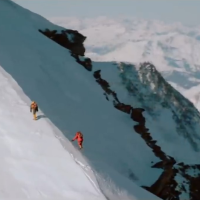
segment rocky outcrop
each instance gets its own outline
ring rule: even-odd
[[[181,188],[185,193],[186,189],[185,188],[189,186],[189,192],[190,200],[199,200],[200,198],[200,165],[186,165],[183,163],[179,163],[178,165],[179,167],[177,168],[180,174],[184,177],[186,181],[182,183]]]
[[[175,189],[177,185],[176,181],[174,179],[176,175],[177,170],[175,169],[169,168],[163,171],[163,172],[157,181],[150,187],[146,187],[146,189],[162,199],[168,200],[168,199],[172,200],[176,200],[180,199],[179,196],[182,193],[179,191],[175,190]]]
[[[114,102],[114,106],[118,104],[119,103],[120,103],[119,101],[116,93],[110,89],[110,87],[109,83],[105,80],[101,78],[101,73],[100,75],[101,70],[98,70],[94,72],[93,75],[96,80],[96,81],[102,88],[105,92],[106,94],[111,95],[112,95],[112,96],[114,99],[113,104]],[[109,101],[108,96],[105,96],[107,97],[107,101],[108,99]],[[117,108],[120,109],[120,106]]]
[[[39,32],[43,34],[47,37],[54,41],[63,47],[70,50],[71,51],[71,55],[75,58],[76,62],[80,64],[86,69],[89,71],[92,71],[92,62],[90,58],[84,58],[84,60],[82,60],[78,57],[80,56],[84,56],[85,50],[83,43],[85,41],[86,37],[79,33],[78,31],[74,30],[63,30],[59,33],[57,30],[53,30],[51,31],[48,29],[44,30],[46,31],[39,30]]]
[[[84,60],[81,60],[78,55],[74,54],[71,54],[75,59],[77,63],[78,63],[83,66],[83,67],[89,71],[92,71],[92,62],[90,58],[84,58]]]
[[[73,30],[62,30],[60,33],[56,30],[51,30],[51,31],[48,29],[44,30],[44,31],[39,29],[39,32],[43,34],[47,37],[54,41],[65,48],[69,49],[70,50],[72,54],[77,55],[84,56],[85,50],[83,43],[85,41],[86,37],[81,34],[77,31]]]
[[[155,156],[159,158],[161,161],[153,165],[152,168],[160,168],[164,170],[156,182],[150,187],[143,186],[143,188],[147,189],[149,191],[162,199],[168,199],[175,200],[179,199],[180,192],[176,190],[177,183],[174,178],[175,178],[177,171],[174,167],[173,167],[176,162],[173,157],[168,156],[162,151],[161,147],[157,145],[157,141],[153,139],[151,135],[148,131],[150,131],[145,127],[145,123],[143,119],[138,123],[140,123],[139,125],[135,125],[134,128],[135,132],[139,133],[148,146],[151,148]]]
[[[145,119],[142,114],[145,110],[142,108],[137,108],[133,109],[132,107],[131,118],[132,120],[138,122],[140,126],[141,125],[144,125],[145,123]]]
[[[132,113],[132,106],[124,104],[125,103],[118,103],[113,106],[119,110],[121,110],[121,111],[129,114]]]

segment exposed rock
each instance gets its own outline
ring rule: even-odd
[[[197,177],[192,177],[188,178],[190,182],[189,186],[190,188],[190,199],[193,200],[199,200],[200,198],[200,178],[199,176]]]
[[[52,40],[59,44],[65,48],[69,49],[73,54],[78,55],[84,56],[85,50],[83,43],[85,41],[86,37],[74,30],[62,30],[61,33],[57,33],[57,30],[53,30],[51,31],[48,29],[47,29],[44,31],[39,29],[39,33],[40,32]]]
[[[114,106],[117,105],[118,102],[120,105],[120,102],[118,98],[116,93],[110,89],[110,87],[109,83],[105,80],[101,78],[101,73],[100,75],[101,70],[98,70],[94,72],[93,75],[96,80],[96,81],[102,88],[106,93],[106,94],[111,95],[113,96],[111,97],[113,97],[115,101],[113,101]]]
[[[184,163],[182,162],[180,163],[179,163],[176,165],[184,166]]]
[[[117,109],[129,114],[130,114],[132,109],[133,109],[132,106],[121,103],[118,103],[114,105],[115,109],[116,107]]]
[[[131,118],[135,121],[140,123],[138,124],[144,124],[145,123],[145,119],[142,114],[142,112],[146,111],[142,108],[134,108],[136,109],[132,109]]]
[[[167,160],[163,160],[153,165],[152,168],[162,168],[163,169],[172,168],[173,166],[176,162],[175,160],[171,159]]]
[[[71,54],[75,59],[77,62],[78,63],[83,66],[83,67],[89,71],[92,71],[92,62],[90,58],[86,58],[82,61],[83,60],[80,60],[79,56],[75,54]]]
[[[175,200],[179,199],[180,192],[174,189],[177,184],[174,180],[174,178],[176,175],[177,171],[174,169],[170,168],[168,169],[163,171],[163,172],[157,181],[150,187],[147,189],[157,196],[163,199],[168,199]],[[172,186],[174,187],[171,187]]]
[[[134,128],[135,131],[140,134],[143,134],[147,131],[149,130],[147,129],[146,128],[144,125],[140,124],[137,125],[135,125]]]
[[[101,70],[96,70],[98,71],[95,71],[93,75],[95,79],[101,79],[101,73],[100,75]]]

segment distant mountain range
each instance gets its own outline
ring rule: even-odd
[[[101,17],[92,19],[88,18],[73,18],[54,18],[49,20],[64,27],[78,30],[88,38],[85,42],[86,51],[86,55],[95,61],[107,61],[130,62],[136,64],[143,62],[150,62],[156,66],[156,68],[170,84],[192,102],[199,111],[200,109],[200,55],[199,57],[200,49],[200,31],[199,27],[188,27],[184,26],[179,23],[169,24],[159,21],[150,21],[132,18],[115,18]]]

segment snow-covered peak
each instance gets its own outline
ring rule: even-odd
[[[130,115],[132,120],[139,122],[139,124],[133,126],[134,130],[138,133],[147,145],[154,153],[156,157],[161,160],[153,164],[152,163],[152,168],[164,169],[163,170],[159,178],[150,186],[142,183],[143,187],[149,191],[157,195],[163,199],[192,199],[199,195],[199,187],[197,187],[195,191],[193,189],[199,180],[200,165],[198,160],[200,148],[200,137],[199,133],[200,125],[200,114],[193,104],[185,98],[168,83],[164,79],[161,75],[151,63],[143,63],[137,66],[126,63],[115,63],[116,69],[108,65],[101,67],[100,63],[94,68],[96,69],[101,68],[101,73],[103,79],[99,79],[97,75],[95,74],[99,83],[107,94],[106,99],[109,101],[114,98],[114,107]],[[144,154],[140,155],[144,158]]]

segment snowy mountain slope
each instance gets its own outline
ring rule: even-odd
[[[90,185],[96,178],[100,192],[96,190],[96,185],[92,191],[102,199],[101,191],[108,199],[160,199],[156,195],[163,199],[186,199],[197,200],[199,195],[199,132],[199,114],[192,104],[169,85],[156,70],[154,66],[146,63],[141,66],[131,66],[127,64],[119,64],[120,70],[111,63],[101,63],[91,62],[92,68],[88,65],[89,60],[79,56],[84,54],[82,43],[84,39],[75,32],[67,30],[62,33],[62,28],[53,25],[42,18],[5,1],[1,1],[1,8],[7,12],[1,12],[1,22],[10,22],[8,28],[5,23],[0,29],[0,63],[3,69],[14,78],[22,90],[15,89],[23,100],[28,103],[30,98],[36,100],[45,116],[57,127],[63,132],[68,139],[72,138],[77,130],[82,130],[85,139],[83,152],[84,158],[69,144],[64,146],[68,152],[73,154],[73,158],[85,172],[89,173]],[[93,173],[96,177],[90,178]],[[33,174],[38,177],[42,174]],[[47,195],[44,190],[39,190]],[[6,13],[12,13],[9,17]],[[70,52],[64,48],[70,48]],[[80,198],[85,199],[84,194]],[[106,81],[110,83],[111,89]],[[185,111],[184,106],[189,109]],[[15,30],[14,37],[12,30]],[[17,24],[17,19],[21,27]],[[188,122],[187,127],[184,122]],[[72,187],[71,183],[66,183]],[[137,186],[142,186],[145,190]],[[68,191],[70,189],[62,188]]]
[[[96,63],[93,65],[94,71],[101,69],[101,76],[109,83],[111,87],[116,93],[121,102],[125,103],[125,105],[118,104],[118,108],[126,113],[130,108],[130,104],[134,108],[140,107],[145,108],[145,122],[138,117],[135,109],[132,110],[131,118],[137,121],[139,120],[142,124],[134,126],[135,131],[139,133],[149,147],[161,161],[157,163],[152,164],[152,167],[163,169],[163,173],[153,185],[145,187],[148,190],[159,196],[163,199],[198,199],[200,188],[196,185],[199,185],[200,168],[200,164],[198,160],[200,154],[199,151],[200,139],[199,134],[200,118],[200,114],[193,105],[178,92],[173,89],[162,77],[157,71],[154,66],[148,63],[145,63],[140,66],[135,66],[122,63],[118,66],[118,70],[113,70],[113,66],[105,65],[102,68],[102,63]]]
[[[36,122],[32,120],[32,116],[29,111],[29,104],[30,100],[25,96],[15,81],[0,67],[0,91],[1,95],[0,100],[1,106],[0,111],[1,115],[0,136],[0,144],[1,170],[0,174],[1,178],[0,189],[0,198],[3,199],[55,199],[92,199],[105,199],[99,190],[95,188],[85,175],[82,168],[76,164],[70,153],[66,151],[59,141],[55,136],[59,136],[59,131],[47,120],[42,112],[39,113],[39,120]],[[66,141],[64,145],[73,148],[71,144]]]
[[[129,64],[119,63],[119,69],[108,63],[99,63],[93,62],[92,66],[88,58],[81,57],[72,53],[78,63],[82,65],[89,71],[93,71],[93,76],[104,91],[105,98],[110,105],[128,114],[134,122],[133,133],[138,133],[150,151],[152,151],[158,162],[152,161],[151,168],[156,168],[161,175],[156,181],[157,174],[151,174],[152,179],[156,180],[153,184],[145,182],[149,179],[149,174],[142,174],[135,168],[144,164],[141,163],[137,165],[135,161],[133,166],[127,170],[129,172],[125,176],[130,178],[134,182],[163,199],[168,199],[172,200],[179,199],[190,199],[197,200],[199,195],[199,182],[200,166],[198,161],[199,155],[199,137],[200,115],[196,108],[185,98],[168,84],[151,63],[144,63],[139,66],[133,66]],[[42,33],[51,39],[61,45],[64,40],[59,39],[63,35],[55,34],[54,30],[46,31]],[[139,152],[143,150],[143,146],[140,150],[141,145],[137,146],[134,139],[134,151],[139,148]],[[123,162],[119,162],[115,169],[119,172],[121,171],[119,167]],[[141,154],[142,159],[147,159],[145,154]],[[132,125],[123,120],[128,126]],[[127,145],[125,149],[132,147]],[[139,121],[139,125],[134,123]],[[124,161],[124,166],[128,164]],[[141,113],[145,111],[144,116]],[[138,150],[136,155],[138,158]],[[103,79],[100,75],[103,74]],[[128,136],[126,132],[125,137]],[[108,86],[111,85],[112,89]]]
[[[131,119],[140,123],[133,126],[134,133],[138,133],[144,141],[147,146],[154,154],[160,161],[155,163],[153,160],[151,168],[157,168],[161,174],[156,181],[156,174],[151,174],[152,178],[154,177],[155,181],[153,184],[144,184],[149,177],[149,174],[142,176],[134,166],[133,169],[128,169],[127,176],[134,182],[163,199],[191,199],[196,200],[200,190],[197,185],[199,185],[199,174],[200,166],[198,161],[199,153],[199,113],[191,103],[169,85],[156,70],[152,64],[144,63],[140,66],[134,66],[122,63],[119,65],[121,72],[115,67],[111,66],[111,63],[92,63],[88,64],[89,60],[72,53],[78,63],[82,64],[89,72],[93,71],[93,76],[104,91],[104,95],[107,101],[112,100],[114,107],[126,113],[131,114]],[[58,43],[62,45],[59,38],[62,35],[56,34],[53,30],[44,32],[43,34]],[[122,103],[118,98],[118,93],[120,98],[131,104],[133,100],[135,106],[140,106],[144,108],[135,107]],[[117,91],[117,95],[109,86],[110,80],[112,87]],[[101,71],[106,78],[106,80],[101,78]],[[144,118],[140,113],[146,110]],[[135,148],[139,148],[134,143]],[[131,125],[126,122],[128,127]],[[143,153],[140,157],[144,158]],[[173,149],[171,143],[173,140]],[[119,162],[119,166],[123,163]],[[115,170],[119,170],[118,166]],[[126,91],[128,91],[128,96]]]
[[[0,0],[0,57],[2,93],[1,102],[2,121],[1,126],[1,148],[2,152],[1,177],[3,177],[0,187],[0,197],[4,199],[68,199],[105,199],[101,192],[110,199],[142,199],[155,200],[159,198],[139,187],[132,179],[133,170],[141,178],[136,182],[150,186],[162,171],[151,168],[151,161],[159,161],[143,142],[140,137],[132,132],[132,122],[122,113],[110,106],[102,95],[102,90],[95,82],[94,78],[74,60],[66,49],[53,42],[40,33],[38,29],[55,29],[60,31],[61,27],[56,26],[41,17],[26,10],[9,1]],[[78,152],[60,135],[61,142],[65,144],[66,152],[54,135],[60,133],[54,126],[60,129],[68,139],[71,139],[76,131],[81,130],[85,139],[83,153],[85,158]],[[39,114],[47,116],[40,118],[37,122],[33,121],[28,105],[31,100],[36,100],[42,112]],[[145,156],[139,158],[136,149],[142,149]],[[93,183],[97,182],[102,187],[97,190]],[[126,133],[122,143],[122,133]],[[92,175],[93,170],[97,180]],[[71,152],[74,157],[69,157]]]
[[[164,22],[131,18],[118,18],[101,17],[92,19],[84,18],[81,19],[73,17],[67,18],[55,18],[49,19],[53,22],[68,28],[76,29],[88,37],[85,44],[87,51],[86,55],[92,59],[98,61],[112,61],[138,63],[146,61],[144,62],[150,62],[156,66],[158,71],[162,74],[167,81],[178,89],[178,91],[192,102],[199,110],[199,100],[194,96],[198,96],[199,91],[194,88],[200,87],[200,60],[199,56],[200,46],[200,34],[199,27],[187,27],[180,24],[168,24]]]

